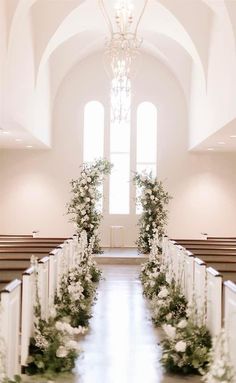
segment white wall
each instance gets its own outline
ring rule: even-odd
[[[102,66],[102,55],[96,54],[83,61],[74,68],[65,79],[60,89],[55,103],[53,121],[53,149],[41,151],[1,151],[0,156],[0,175],[5,182],[1,183],[2,201],[0,220],[0,232],[28,232],[35,229],[40,230],[41,235],[70,235],[74,229],[65,215],[65,205],[69,198],[69,180],[78,175],[82,156],[83,105],[89,100],[98,99],[106,105],[108,101],[109,84]],[[201,232],[205,231],[213,235],[235,235],[236,227],[235,215],[236,211],[235,189],[236,183],[235,167],[236,163],[236,155],[196,154],[187,152],[188,143],[187,126],[188,116],[183,92],[171,73],[159,61],[147,56],[143,60],[142,70],[136,80],[136,84],[133,86],[134,110],[139,102],[149,100],[158,106],[158,171],[160,178],[164,180],[173,198],[170,207],[169,235],[176,237],[199,237]],[[103,239],[105,244],[109,244],[109,224],[119,224],[122,217],[105,216]],[[132,227],[131,235],[127,239],[127,244],[132,244],[135,232],[135,217],[130,216],[126,226]]]
[[[6,51],[7,33],[6,28],[7,30],[5,12],[6,12],[5,7],[5,2],[1,0],[0,5],[0,55],[0,127],[1,127],[3,119],[3,96],[5,67]]]
[[[208,52],[208,62],[205,81],[202,80],[202,77],[196,64],[193,64],[191,94],[190,123],[189,129],[190,147],[194,147],[218,130],[225,126],[230,122],[236,118],[236,107],[234,102],[236,95],[236,61],[235,40],[232,27],[228,19],[229,15],[226,13],[225,6],[221,1],[213,3],[212,7],[216,7],[214,17],[211,22],[210,41]],[[232,11],[232,16],[235,14]]]

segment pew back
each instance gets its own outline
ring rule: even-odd
[[[21,291],[21,280],[14,280],[1,291],[1,302],[2,308],[1,319],[1,335],[4,340],[6,349],[6,372],[7,376],[11,379],[16,375],[20,373],[19,353],[20,341],[20,325]]]

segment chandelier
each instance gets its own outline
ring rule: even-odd
[[[142,39],[137,34],[139,25],[147,4],[148,0],[139,0],[142,4],[139,14],[135,17],[134,6],[131,0],[118,0],[114,8],[109,12],[109,8],[106,8],[104,0],[99,0],[100,7],[108,27],[110,35],[106,43],[106,48],[104,58],[106,70],[111,78],[111,121],[115,123],[124,123],[130,119],[131,91],[131,79],[136,73],[136,66],[139,53],[139,49],[142,43]]]

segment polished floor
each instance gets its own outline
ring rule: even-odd
[[[83,351],[77,362],[75,371],[73,376],[63,377],[57,377],[56,382],[77,383],[175,383],[185,382],[194,383],[201,381],[199,377],[187,378],[165,375],[162,370],[159,361],[161,351],[158,345],[159,339],[158,331],[154,328],[150,320],[150,315],[147,304],[142,294],[142,288],[138,278],[139,270],[139,266],[123,265],[103,265],[102,268],[104,278],[99,285],[97,300],[93,308],[93,317],[90,323],[90,330],[81,342],[81,347]],[[46,380],[38,380],[44,383]],[[36,381],[31,379],[27,381]]]

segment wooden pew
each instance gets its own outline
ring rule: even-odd
[[[223,308],[222,304],[223,282],[222,275],[212,267],[208,267],[206,270],[207,284],[207,302],[206,323],[208,328],[212,336],[216,337],[220,333],[222,325]]]
[[[27,360],[29,353],[29,349],[30,339],[33,335],[34,323],[34,316],[35,294],[35,278],[34,267],[31,267],[24,271],[22,281],[22,309],[21,342],[21,366],[27,366]]]
[[[0,330],[6,346],[6,374],[8,378],[13,379],[14,375],[20,374],[19,352],[20,342],[20,324],[21,302],[21,281],[16,279],[6,286],[1,292],[1,306],[2,304],[1,323]]]
[[[26,364],[30,336],[32,336],[33,324],[34,288],[35,285],[33,269],[30,265],[30,259],[33,254],[39,258],[38,267],[39,294],[42,310],[42,317],[46,319],[49,314],[49,310],[52,306],[55,292],[58,287],[59,278],[61,274],[67,270],[70,265],[73,265],[75,253],[77,250],[78,243],[75,237],[58,245],[58,239],[50,243],[46,240],[41,243],[37,242],[23,241],[19,243],[15,240],[13,244],[4,243],[1,248],[1,237],[0,240],[0,289],[14,278],[21,278],[23,273],[22,311],[19,305],[21,294],[18,290],[19,299],[12,302],[8,297],[7,309],[8,314],[4,310],[4,321],[0,323],[3,331],[7,337],[14,330],[10,338],[5,339],[7,346],[7,374],[12,379],[14,374],[19,374],[20,370],[19,365],[19,345],[20,338],[19,317],[22,312],[21,345],[21,352],[20,357],[22,366]],[[5,332],[8,324],[12,328],[13,319],[16,319],[17,329]],[[9,310],[14,310],[10,312],[12,321],[7,322],[6,318],[9,313]],[[1,298],[7,292],[8,287],[5,286],[1,294]],[[8,286],[12,286],[11,282]]]
[[[236,237],[213,237],[209,236],[208,238],[207,236],[207,240],[213,240],[218,241],[218,240],[222,241],[220,240],[236,241]]]
[[[236,240],[230,240],[232,241],[226,240],[217,240],[219,241],[211,240],[202,240],[190,239],[186,240],[182,239],[174,239],[175,242],[184,246],[185,245],[206,245],[204,246],[213,245],[225,245],[236,246]]]
[[[17,234],[0,234],[0,237],[14,238],[18,237],[16,238],[33,238],[33,234],[23,234],[25,235]]]
[[[230,352],[233,364],[236,365],[236,334],[235,330],[236,308],[236,284],[232,282],[236,282],[236,256],[223,248],[232,247],[232,244],[217,247],[217,244],[210,245],[204,245],[207,247],[200,250],[205,250],[199,255],[199,249],[193,249],[192,251],[186,250],[190,245],[182,247],[182,257],[185,258],[185,294],[188,299],[191,294],[192,284],[195,297],[197,310],[200,313],[204,311],[204,302],[205,290],[207,294],[206,311],[206,323],[212,335],[215,336],[219,334],[222,324],[224,323],[223,318],[225,318],[228,334],[230,338]],[[174,264],[173,257],[178,260],[181,247],[176,242],[173,247],[173,241],[169,241],[169,246],[166,242],[166,250],[167,254],[164,254],[164,259],[171,259]],[[225,294],[225,299],[222,298]],[[213,252],[210,250],[214,248]]]
[[[9,240],[11,241],[7,240],[2,241],[0,238],[0,245],[2,246],[9,245],[13,245],[11,246],[17,245],[22,246],[23,244],[25,245],[29,245],[33,246],[38,245],[44,245],[46,244],[51,245],[55,245],[60,244],[64,242],[64,240],[57,240],[53,239],[45,240],[47,239],[37,240],[29,240],[25,241],[13,240],[15,241]]]
[[[236,333],[235,329],[236,313],[236,284],[229,281],[224,282],[224,304],[225,324],[225,328],[228,336],[229,344],[229,352],[231,360],[232,365],[236,367]]]
[[[199,259],[206,264],[206,266],[214,268],[217,271],[222,275],[224,281],[229,279],[233,281],[236,281],[236,262],[227,262],[228,257],[225,257],[223,253],[222,255],[218,255],[217,259],[216,259],[211,256],[201,256]],[[195,253],[189,252],[193,256],[195,257],[196,255]]]

